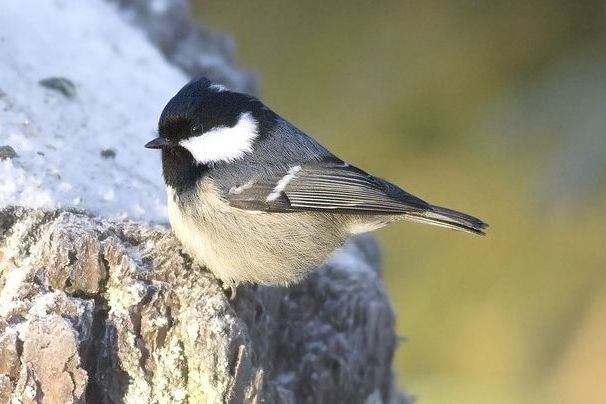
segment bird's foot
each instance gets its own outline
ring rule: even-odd
[[[221,287],[225,293],[228,297],[229,301],[233,301],[236,299],[237,295],[237,291],[238,285],[234,282],[230,282],[220,281],[221,285]]]
[[[237,295],[237,288],[238,288],[237,284],[233,283],[229,285],[229,288],[230,292],[229,299],[230,301],[234,301],[236,299]]]

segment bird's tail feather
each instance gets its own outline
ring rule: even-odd
[[[432,205],[429,210],[421,211],[410,211],[405,213],[404,215],[407,220],[422,223],[426,223],[461,231],[467,232],[479,235],[485,235],[485,230],[488,226],[488,224],[477,218],[454,210]]]

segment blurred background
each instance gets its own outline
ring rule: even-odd
[[[396,311],[398,332],[408,339],[398,347],[395,364],[399,384],[423,403],[606,403],[606,126],[606,4],[602,1],[393,1],[324,1],[288,2],[261,0],[255,2],[194,0],[194,10],[201,22],[212,29],[233,34],[241,64],[259,72],[261,98],[275,110],[352,163],[385,178],[430,201],[480,216],[491,224],[486,239],[412,223],[399,223],[378,232],[384,251],[384,280]]]

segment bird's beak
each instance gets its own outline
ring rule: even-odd
[[[145,144],[145,148],[154,149],[164,149],[169,148],[174,146],[174,144],[169,140],[165,138],[161,137],[158,137]]]

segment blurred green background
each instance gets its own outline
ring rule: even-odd
[[[385,283],[396,310],[398,332],[408,339],[398,349],[395,360],[397,383],[424,403],[606,403],[606,143],[606,3],[595,1],[357,1],[194,1],[194,12],[208,28],[233,34],[240,63],[259,72],[262,99],[276,111],[325,144],[343,158],[430,201],[477,215],[491,224],[487,238],[408,223],[397,224],[377,232],[384,248]]]

